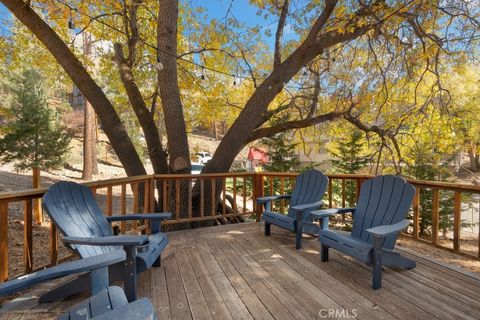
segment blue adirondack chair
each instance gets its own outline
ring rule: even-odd
[[[156,320],[157,318],[153,305],[148,298],[142,298],[129,303],[123,290],[117,286],[110,286],[93,296],[81,302],[69,310],[57,319],[60,320],[115,320],[129,320],[133,319],[138,320]]]
[[[414,261],[402,256],[397,252],[393,251],[396,240],[400,232],[408,226],[410,222],[406,218],[415,193],[415,188],[401,177],[389,175],[375,177],[362,183],[357,208],[349,208],[318,210],[310,213],[316,219],[322,219],[321,228],[318,239],[321,245],[321,261],[328,261],[328,251],[330,247],[341,252],[349,255],[365,263],[373,266],[373,277],[372,286],[375,290],[381,288],[381,279],[382,265],[410,269],[417,265]],[[352,212],[353,218],[353,228],[351,233],[328,229],[330,215]]]
[[[71,262],[61,264],[57,266],[30,274],[11,280],[0,285],[0,296],[6,296],[40,283],[70,275],[82,273],[88,273],[90,276],[92,292],[93,296],[77,305],[58,318],[59,319],[93,319],[97,320],[104,319],[114,320],[141,319],[157,319],[152,304],[148,299],[144,298],[128,303],[127,299],[123,290],[119,287],[109,287],[108,267],[113,264],[120,263],[126,260],[126,253],[122,250],[117,250],[110,253],[107,253]]]
[[[129,214],[131,215],[105,217],[95,200],[92,193],[88,187],[72,182],[62,182],[55,183],[42,198],[42,203],[44,210],[49,216],[64,236],[62,241],[76,251],[82,259],[117,250],[125,250],[127,256],[126,262],[113,265],[109,269],[111,281],[122,280],[124,284],[125,292],[129,301],[136,300],[136,274],[147,270],[154,266],[160,266],[162,252],[168,244],[168,239],[165,233],[160,232],[161,220],[172,218],[170,213]],[[114,236],[110,225],[111,221],[141,220],[151,220],[152,235],[124,235]],[[42,302],[50,302],[89,289],[89,282],[82,276],[58,287],[43,295],[38,301]]]
[[[270,232],[271,224],[278,226],[296,233],[296,248],[301,249],[302,232],[313,234],[317,232],[318,227],[313,221],[309,214],[310,211],[320,208],[323,203],[322,199],[328,184],[328,178],[321,172],[317,170],[309,170],[297,176],[294,189],[291,195],[281,195],[262,197],[257,198],[257,204],[264,205],[265,209],[261,217],[265,223],[265,236],[269,236]],[[290,199],[289,204],[289,209],[286,215],[272,211],[272,201],[281,199]]]

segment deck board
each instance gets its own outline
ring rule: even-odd
[[[355,260],[331,250],[330,261],[322,263],[319,258],[319,245],[315,238],[305,237],[303,250],[294,250],[294,234],[273,227],[271,237],[264,237],[261,228],[261,224],[253,223],[238,224],[168,233],[171,242],[162,256],[162,266],[140,275],[138,293],[151,299],[160,319],[319,319],[319,312],[323,309],[333,309],[350,313],[354,312],[357,319],[480,319],[480,278],[453,269],[423,258],[410,251],[404,253],[417,261],[417,268],[410,270],[395,270],[387,268],[383,274],[383,288],[377,291],[371,289],[371,269]],[[41,285],[0,309],[0,319],[53,319],[64,310],[72,306],[85,297],[85,293],[61,302],[38,305],[35,299],[53,284]]]

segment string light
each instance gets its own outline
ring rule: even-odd
[[[178,59],[196,66],[202,68],[202,72],[201,79],[204,80],[205,78],[204,71],[205,69],[215,73],[222,74],[228,76],[232,76],[234,80],[233,84],[236,85],[237,83],[236,79],[238,78],[239,80],[243,79],[252,80],[254,84],[254,88],[258,88],[255,80],[263,80],[267,79],[268,75],[264,73],[262,76],[245,76],[238,73],[238,64],[237,67],[237,74],[232,74],[203,65],[187,59],[181,56],[178,56],[166,51],[164,51],[157,47],[149,43],[142,39],[138,40],[144,44],[144,45],[153,49],[158,53],[159,52],[169,55]],[[116,27],[94,17],[74,7],[62,0],[54,0],[67,7],[70,11],[70,19],[68,23],[69,29],[75,29],[75,27],[71,13],[72,9],[76,12],[109,28],[121,34],[126,35],[126,32]],[[157,53],[157,61],[155,67],[160,71],[164,69],[164,67],[160,60],[160,58]],[[333,52],[338,50],[340,48],[335,48]],[[267,88],[271,91],[271,85]],[[302,89],[300,86],[298,89]],[[307,72],[305,70],[304,74]]]
[[[162,71],[164,67],[160,59],[159,55],[157,55],[156,69],[159,71]]]
[[[72,10],[70,7],[70,12],[68,24],[68,28],[72,30],[76,28],[75,27],[72,16]]]

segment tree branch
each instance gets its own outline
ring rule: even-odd
[[[279,20],[275,37],[274,61],[273,68],[275,69],[281,62],[281,42],[285,25],[286,19],[288,13],[289,7],[289,0],[284,0],[283,6],[281,8],[281,12]]]

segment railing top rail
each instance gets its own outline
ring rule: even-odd
[[[154,177],[156,179],[175,179],[196,178],[216,178],[229,177],[227,178],[234,177],[250,177],[255,175],[255,173],[253,172],[229,172],[225,173],[219,173],[197,174],[155,174]]]
[[[17,201],[26,200],[43,196],[47,192],[48,188],[41,188],[37,189],[29,189],[18,191],[0,192],[0,200]],[[119,185],[126,183],[133,183],[147,180],[154,177],[152,175],[141,175],[143,176],[125,177],[112,179],[102,180],[81,183],[84,185],[89,187],[98,188]]]
[[[187,179],[210,178],[235,177],[250,177],[256,175],[261,175],[267,177],[294,177],[299,174],[295,172],[260,172],[256,173],[248,172],[231,172],[227,173],[197,174],[162,174],[146,175],[130,177],[126,177],[88,182],[82,183],[88,187],[99,188],[113,186],[129,183],[141,182],[150,179]],[[443,189],[453,191],[471,192],[480,193],[480,186],[469,184],[460,184],[456,183],[407,179],[411,183],[417,186],[428,188],[432,188]],[[11,202],[25,200],[41,197],[49,188],[41,188],[39,189],[30,189],[18,191],[0,192],[0,201],[5,200]],[[333,179],[369,179],[375,176],[373,175],[343,174],[332,173],[326,175]]]
[[[463,184],[447,182],[434,181],[430,181],[411,179],[405,179],[414,185],[426,188],[433,188],[444,189],[453,191],[472,192],[476,193],[480,192],[480,186],[475,185],[471,184]],[[350,174],[328,173],[326,174],[329,178],[338,179],[370,179],[376,176],[374,175]],[[295,177],[299,173],[293,172],[284,173],[282,172],[262,172],[256,173],[268,177]]]

